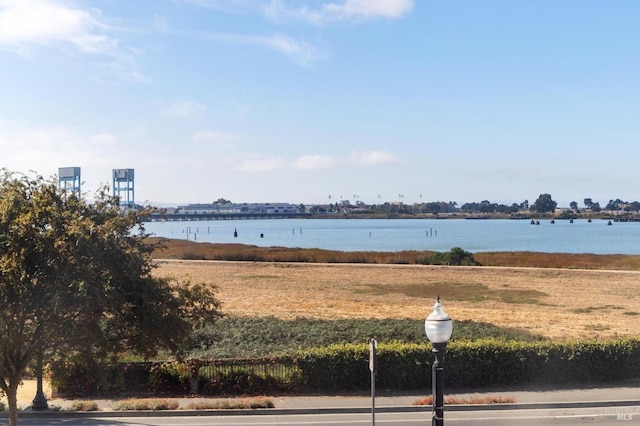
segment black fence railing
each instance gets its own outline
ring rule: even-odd
[[[123,362],[105,365],[69,362],[59,363],[52,363],[50,370],[54,393],[59,396],[67,396],[109,394],[152,394],[156,395],[183,394],[218,395],[289,391],[299,388],[304,373],[290,357],[282,359],[247,359],[191,360],[184,362]]]

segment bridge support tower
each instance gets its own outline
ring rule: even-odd
[[[79,197],[81,194],[81,167],[63,167],[58,169],[59,188],[67,190],[67,191],[76,192]]]
[[[133,207],[135,203],[134,194],[135,196],[134,177],[134,169],[113,169],[113,196],[119,198],[121,206],[126,206]]]

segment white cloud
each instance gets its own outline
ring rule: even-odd
[[[86,139],[90,146],[104,146],[106,147],[115,145],[117,142],[117,138],[115,135],[108,133],[96,133],[98,134],[89,135]]]
[[[320,59],[322,55],[319,52],[313,45],[303,41],[296,40],[288,36],[280,35],[274,35],[272,36],[256,38],[257,43],[263,44],[275,51],[282,53],[299,63],[304,64],[310,64]]]
[[[88,77],[95,82],[109,83],[115,80],[133,83],[151,83],[136,67],[135,58],[141,53],[139,49],[123,46],[120,40],[112,35],[116,29],[104,23],[101,13],[98,9],[81,9],[68,0],[0,0],[0,48],[30,58],[34,56],[37,49],[54,47],[66,52],[73,51],[92,56],[103,57],[91,64],[94,68]]]
[[[182,118],[192,118],[200,116],[206,110],[206,106],[200,103],[193,101],[177,101],[165,108],[169,114]]]
[[[299,170],[315,170],[327,168],[331,167],[337,163],[337,159],[333,157],[325,155],[305,155],[298,158],[294,163],[294,167]]]
[[[154,14],[153,19],[152,17],[151,27],[157,31],[160,32],[167,32],[170,30],[171,26],[168,18],[160,15]]]
[[[258,173],[263,172],[271,172],[279,169],[283,166],[284,162],[283,158],[274,157],[263,159],[247,159],[240,162],[236,167],[237,170],[245,172],[254,172]]]
[[[235,169],[244,172],[270,172],[287,169],[289,170],[308,171],[327,169],[335,166],[339,164],[344,164],[345,160],[334,156],[319,154],[312,155],[303,155],[293,160],[278,156],[255,158],[250,158],[242,160],[237,160],[227,159],[227,161],[235,165]],[[399,160],[394,154],[383,151],[369,151],[357,152],[353,151],[346,160],[346,162],[356,166],[368,166],[382,164],[397,163]],[[202,138],[206,137],[206,132],[203,132]],[[215,133],[211,136],[217,137]]]
[[[411,11],[414,5],[413,0],[345,0],[341,2],[322,2],[318,7],[297,6],[298,2],[291,2],[294,6],[282,0],[256,0],[252,2],[244,0],[182,0],[188,3],[194,5],[228,13],[258,13],[262,11],[267,17],[276,22],[284,19],[305,21],[315,24],[322,24],[335,21],[346,21],[359,22],[374,19],[400,19]],[[281,34],[267,35],[247,35],[218,33],[205,35],[210,39],[228,43],[249,44],[263,46],[280,53],[303,65],[309,65],[325,57],[320,48],[312,43]]]
[[[264,9],[266,14],[272,18],[279,19],[283,17],[297,19],[307,21],[316,24],[321,24],[334,21],[351,21],[358,22],[375,19],[400,19],[411,11],[414,5],[413,0],[345,0],[341,2],[326,2],[316,8],[310,8],[305,6],[296,8],[288,6],[281,0],[273,0]]]
[[[1,167],[5,167],[12,172],[27,173],[32,171],[47,178],[57,174],[59,167],[82,167],[83,190],[93,191],[102,183],[108,182],[111,174],[111,169],[120,166],[118,155],[123,152],[124,148],[116,135],[106,132],[82,133],[70,127],[64,126],[53,126],[37,128],[11,128],[0,123],[0,149],[3,153]]]
[[[99,22],[97,14],[64,5],[63,3],[51,0],[0,0],[0,46],[22,52],[29,52],[32,46],[45,46],[55,43],[63,43],[72,45],[82,51],[92,53],[113,51],[117,46],[117,41],[100,32],[106,27]]]
[[[183,0],[185,3],[190,4],[197,6],[202,7],[223,11],[232,11],[245,5],[248,3],[246,0]]]
[[[230,145],[239,140],[238,136],[234,134],[221,132],[211,131],[199,131],[193,135],[192,141],[199,144],[210,144],[222,146]]]
[[[92,73],[89,77],[92,81],[103,84],[109,84],[115,81],[120,81],[128,83],[145,84],[152,84],[151,80],[138,70],[132,55],[124,54],[109,61],[94,63]]]
[[[283,54],[287,56],[296,62],[305,65],[313,63],[321,59],[323,55],[320,52],[315,46],[307,42],[295,39],[288,36],[279,34],[269,35],[250,35],[223,33],[212,33],[205,36],[208,39],[221,42],[261,46]]]
[[[337,19],[353,19],[357,20],[362,19],[382,18],[391,19],[399,19],[412,10],[413,4],[413,0],[347,0],[343,3],[330,3],[323,6],[324,14],[329,18],[334,17]]]
[[[350,158],[351,162],[359,166],[364,166],[388,163],[395,163],[399,161],[397,157],[393,154],[385,151],[355,151],[351,153]]]
[[[82,153],[91,154],[101,149],[107,150],[117,143],[118,139],[114,134],[104,132],[85,135],[79,134],[72,129],[64,126],[53,126],[37,129],[0,129],[0,147],[3,151],[3,156],[16,158],[21,156],[22,152],[29,150],[38,151],[45,157],[57,153]]]

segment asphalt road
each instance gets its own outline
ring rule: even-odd
[[[173,416],[149,414],[145,416],[129,417],[100,417],[99,413],[91,417],[63,417],[44,413],[42,417],[20,419],[20,426],[123,426],[127,425],[142,426],[206,426],[210,425],[239,426],[264,426],[281,425],[320,426],[329,424],[333,426],[372,425],[372,413],[350,413],[259,415],[195,416]],[[480,426],[501,425],[533,426],[544,425],[620,425],[622,421],[628,424],[640,424],[640,405],[627,407],[602,407],[559,409],[541,409],[449,412],[445,413],[445,424],[449,426],[472,425]],[[376,426],[426,425],[431,423],[431,412],[394,412],[392,413],[376,413],[375,422]],[[5,421],[0,424],[9,424]]]

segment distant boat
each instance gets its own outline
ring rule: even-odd
[[[612,223],[610,219],[607,224],[608,225],[612,225]]]
[[[555,220],[552,219],[550,223],[553,224],[555,224]]]
[[[572,218],[571,218],[569,222],[569,223],[573,223],[574,222]]]
[[[591,223],[593,221],[590,219],[588,219],[588,223]]]

